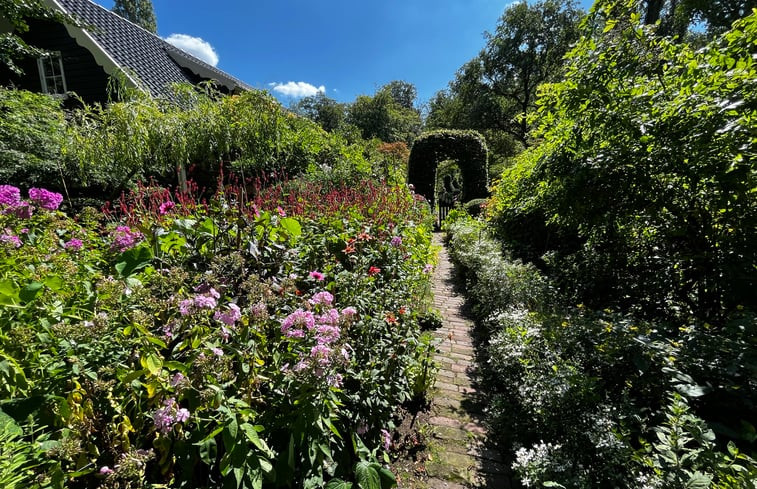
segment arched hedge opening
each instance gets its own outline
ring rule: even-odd
[[[488,150],[483,136],[475,131],[449,130],[439,130],[425,133],[415,140],[410,153],[408,168],[408,183],[413,185],[416,193],[422,195],[434,206],[434,193],[437,167],[439,163],[445,160],[455,160],[460,168],[463,184],[461,200],[465,202],[475,199],[488,197]]]

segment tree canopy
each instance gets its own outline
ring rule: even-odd
[[[420,132],[421,124],[420,111],[414,107],[416,91],[412,84],[401,81],[393,81],[381,87],[373,96],[361,95],[347,108],[347,121],[357,127],[365,139],[377,138],[385,142],[396,142],[401,141],[410,144]]]
[[[115,13],[153,33],[157,33],[157,24],[151,0],[115,0],[112,10]]]

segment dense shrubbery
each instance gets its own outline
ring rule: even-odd
[[[4,117],[0,126],[2,167],[0,174],[8,181],[22,186],[43,185],[76,196],[103,198],[116,196],[123,190],[133,188],[136,182],[155,178],[160,182],[174,184],[183,178],[182,171],[202,187],[212,188],[222,167],[248,177],[274,173],[280,178],[308,173],[328,174],[334,180],[356,179],[368,176],[387,177],[390,173],[385,161],[375,148],[362,141],[351,143],[340,135],[327,133],[314,123],[284,110],[277,101],[264,92],[251,91],[235,96],[223,96],[210,89],[176,86],[177,101],[158,100],[137,94],[132,98],[103,107],[89,106],[65,114],[54,98],[21,91],[0,89],[0,102]]]
[[[426,263],[431,259],[428,210],[405,189],[364,182],[351,190],[295,182],[248,197],[241,187],[221,186],[213,199],[202,205],[159,188],[140,188],[105,215],[88,207],[75,221],[55,210],[63,197],[43,190],[30,190],[31,203],[12,186],[0,186],[0,441],[0,481],[6,487],[162,487],[322,487],[352,487],[338,480],[357,480],[363,488],[389,487],[393,476],[378,463],[389,446],[387,435],[396,406],[427,387],[431,349],[418,333],[417,316],[428,292]]]
[[[757,63],[753,56],[757,39],[757,15],[741,20],[735,28],[700,50],[653,35],[633,10],[625,10],[616,2],[600,2],[585,23],[585,36],[567,58],[565,80],[542,88],[539,106],[541,145],[524,153],[496,186],[491,216],[500,236],[517,255],[540,264],[567,290],[575,293],[575,301],[603,307],[609,304],[636,308],[638,313],[684,320],[692,315],[709,320],[726,317],[737,305],[756,307],[757,209],[754,126],[757,115]]]
[[[754,488],[757,464],[738,450],[731,440],[745,447],[754,441],[754,430],[748,422],[757,396],[754,353],[755,317],[747,313],[736,313],[715,337],[706,323],[681,327],[675,338],[663,327],[615,311],[591,311],[582,305],[567,307],[549,281],[534,266],[507,259],[482,223],[455,213],[448,224],[453,256],[463,269],[476,316],[489,338],[487,347],[486,384],[491,397],[489,419],[491,429],[526,487],[538,487],[550,481],[567,488],[623,487],[656,488],[712,487],[725,488]],[[694,412],[694,407],[710,420],[719,419],[717,442],[710,428]],[[725,427],[721,410],[729,408],[736,419],[736,429]],[[742,410],[733,411],[736,399]]]

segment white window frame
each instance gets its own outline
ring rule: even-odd
[[[37,59],[38,66],[42,91],[52,95],[64,95],[67,91],[67,85],[65,77],[65,73],[63,67],[62,57],[60,52],[52,52],[46,56],[41,57]],[[52,91],[55,86],[51,88],[48,84],[48,79],[54,79],[59,78],[62,83],[63,92],[58,92]],[[53,69],[53,73],[48,75],[45,64],[46,62],[50,62]],[[58,71],[56,74],[54,64],[57,64]]]

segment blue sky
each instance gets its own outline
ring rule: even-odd
[[[165,39],[174,34],[174,43],[211,62],[217,60],[217,67],[257,88],[269,89],[286,105],[299,96],[321,90],[338,101],[349,102],[360,94],[372,95],[378,87],[392,80],[405,80],[416,85],[421,103],[448,85],[458,68],[478,53],[485,43],[483,32],[494,30],[498,19],[511,0],[332,0],[321,1],[291,0],[153,0],[159,35]],[[107,8],[113,7],[113,0],[93,0]],[[581,7],[587,9],[592,0],[580,0]]]

